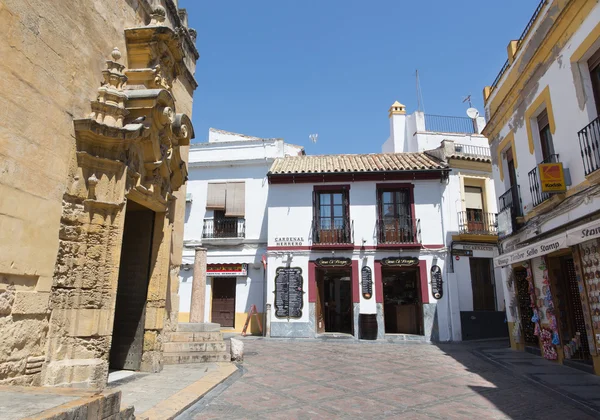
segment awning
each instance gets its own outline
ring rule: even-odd
[[[552,237],[521,248],[494,258],[494,266],[498,268],[545,255],[556,251],[560,249],[568,248],[567,233],[565,232]]]

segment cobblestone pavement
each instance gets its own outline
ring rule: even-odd
[[[504,368],[482,356],[476,345],[456,344],[437,345],[427,344],[386,344],[350,341],[284,340],[259,340],[245,340],[245,374],[220,394],[187,413],[188,418],[207,419],[310,419],[353,418],[373,419],[386,418],[421,419],[584,419],[600,418],[600,413],[592,411],[576,402]],[[502,347],[503,342],[490,345]]]

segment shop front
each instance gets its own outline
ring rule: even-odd
[[[248,274],[248,264],[215,263],[213,264],[207,264],[207,290],[211,293],[207,294],[210,299],[210,322],[220,324],[222,329],[227,330],[241,331],[246,313],[244,309],[248,300],[248,292],[245,287],[248,282],[247,278]]]
[[[515,320],[511,328],[511,344],[515,347],[539,354],[544,358],[600,374],[600,362],[596,348],[600,343],[600,240],[600,221],[596,220],[579,226],[570,228],[556,235],[495,258],[496,267],[506,267],[508,274],[507,288],[512,302],[511,307]]]

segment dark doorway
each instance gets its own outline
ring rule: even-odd
[[[235,308],[236,286],[236,277],[212,277],[212,309],[211,322],[220,324],[223,327],[235,328]]]
[[[525,346],[535,347],[539,346],[538,340],[534,333],[535,324],[532,322],[533,310],[531,306],[530,289],[530,284],[527,278],[527,273],[525,268],[515,268],[513,271],[515,286],[516,288],[520,322],[523,334],[522,338]]]
[[[317,277],[317,332],[321,333],[325,332],[353,334],[353,312],[352,293],[351,270],[345,270],[333,271],[318,270]]]
[[[404,271],[398,270],[382,271],[384,307],[384,313],[385,333],[392,334],[408,334],[423,335],[420,287],[419,286],[419,276],[417,270]]]
[[[151,268],[152,241],[155,213],[148,209],[132,201],[127,201],[118,282],[116,303],[110,359],[110,369],[116,369],[139,370],[142,358],[144,330],[146,301]]]
[[[471,278],[473,298],[473,311],[496,311],[496,306],[494,275],[492,265],[492,260],[487,258],[469,258]]]
[[[579,345],[575,352],[569,355],[568,359],[579,361],[591,361],[583,311],[575,267],[573,258],[570,255],[557,258],[548,258],[548,266],[558,287],[553,296],[558,309],[558,315],[557,317],[562,345],[567,344],[578,337]]]

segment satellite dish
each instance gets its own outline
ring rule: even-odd
[[[475,108],[471,108],[468,108],[466,112],[469,118],[474,119],[476,119],[479,115],[479,111]]]

